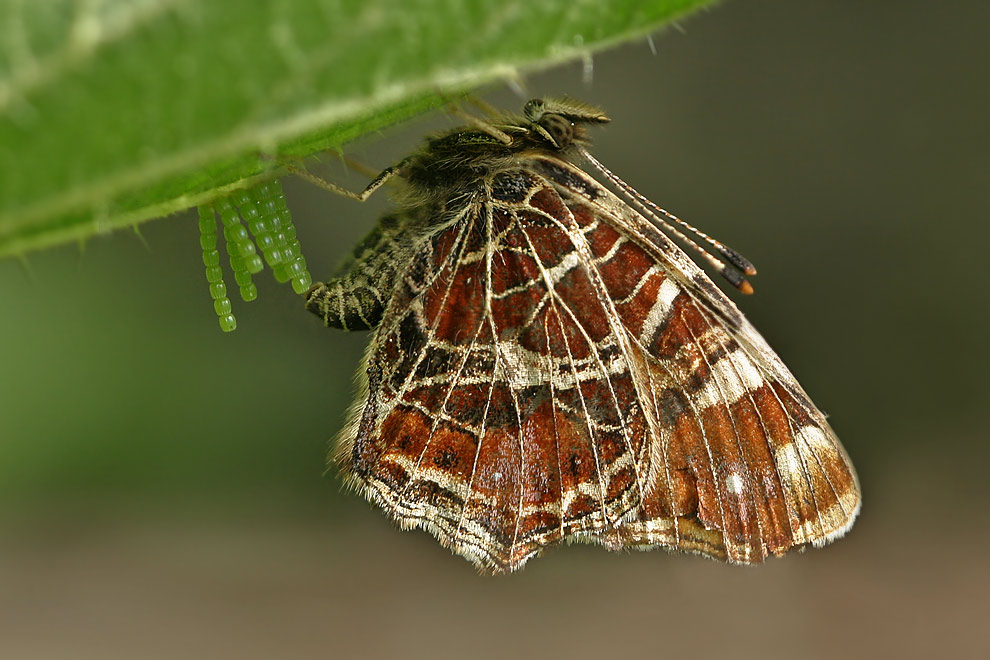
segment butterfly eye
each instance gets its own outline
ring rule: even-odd
[[[539,124],[550,138],[556,148],[562,149],[568,146],[572,142],[574,135],[574,124],[570,120],[563,116],[558,114],[549,114],[544,116],[540,119]]]

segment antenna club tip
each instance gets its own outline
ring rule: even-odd
[[[744,280],[737,287],[740,292],[745,295],[751,295],[754,293],[754,289],[748,281]]]
[[[749,276],[753,276],[757,274],[757,271],[755,267],[751,265],[750,265],[745,268],[744,273],[745,275]]]

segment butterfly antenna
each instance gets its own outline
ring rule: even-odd
[[[581,154],[612,183],[623,192],[649,217],[665,226],[678,238],[697,252],[732,285],[742,293],[748,295],[753,293],[753,287],[742,275],[752,276],[757,273],[755,266],[742,255],[669,212],[659,207],[612,172],[586,150],[581,148]],[[675,223],[692,232],[708,244],[730,264],[727,264],[713,255],[684,233],[670,223]]]

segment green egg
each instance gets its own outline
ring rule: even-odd
[[[224,230],[224,237],[228,242],[241,243],[250,240],[246,229],[243,225],[239,224],[226,226]]]
[[[264,219],[258,219],[248,224],[251,233],[257,237],[260,234],[266,234],[270,232],[270,228],[268,222]]]
[[[256,274],[262,271],[264,267],[262,258],[256,254],[253,254],[246,258],[246,271],[252,274]]]
[[[240,294],[242,299],[249,302],[255,300],[258,295],[258,290],[256,285],[252,282],[247,285],[240,287]]]
[[[284,249],[286,256],[287,260],[294,260],[300,256],[301,248],[299,241],[289,241],[286,245]]]
[[[202,205],[198,207],[200,239],[200,243],[202,250],[202,258],[205,269],[206,277],[209,284],[211,297],[214,301],[214,308],[223,332],[229,332],[236,328],[236,321],[231,312],[232,305],[226,294],[226,287],[223,281],[223,273],[220,264],[220,256],[217,246],[218,242],[216,218],[213,205]]]
[[[286,283],[291,279],[292,275],[289,269],[289,264],[281,263],[272,268],[274,278],[280,283]]]
[[[237,325],[235,316],[232,314],[229,314],[219,317],[219,323],[222,331],[226,332],[230,332],[236,329]]]
[[[259,249],[264,253],[266,253],[275,247],[275,241],[269,232],[265,234],[256,234],[255,237]]]
[[[214,206],[217,212],[223,217],[224,213],[229,211],[233,209],[231,202],[231,198],[229,195],[228,197],[220,198],[214,202]],[[239,193],[241,193],[244,191],[238,191],[238,193],[233,193],[235,196]]]
[[[238,285],[242,287],[246,286],[252,282],[251,273],[245,270],[240,271],[235,271],[235,280]]]
[[[255,221],[260,215],[259,209],[253,202],[248,204],[240,205],[239,206],[240,213],[242,218],[249,223]]]
[[[260,200],[258,205],[259,211],[261,217],[269,217],[274,215],[278,211],[278,207],[274,201],[269,199]]]
[[[305,266],[294,260],[286,265],[290,277],[298,277],[302,275],[306,271]]]
[[[301,295],[307,293],[312,284],[312,279],[308,272],[298,277],[294,277],[291,281],[294,292]]]
[[[202,234],[216,234],[216,221],[214,212],[212,206],[198,206],[199,214],[199,229]]]
[[[281,185],[277,179],[260,185],[236,191],[207,205],[199,207],[200,240],[210,293],[222,329],[226,332],[236,329],[236,320],[231,312],[232,307],[223,278],[218,247],[217,215],[222,225],[227,254],[242,299],[248,302],[258,297],[257,285],[252,281],[252,275],[262,271],[266,263],[272,270],[274,278],[281,283],[290,282],[294,291],[300,295],[311,288],[312,279],[307,270]]]
[[[206,269],[206,273],[207,281],[211,284],[222,283],[223,279],[223,275],[221,267],[219,265],[215,266],[208,266]]]
[[[225,297],[214,301],[214,308],[218,316],[222,317],[231,313],[232,305],[229,298]]]

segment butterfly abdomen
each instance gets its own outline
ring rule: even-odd
[[[384,217],[370,234],[356,246],[351,255],[337,271],[337,276],[313,286],[307,296],[306,306],[308,310],[323,318],[326,325],[347,330],[368,330],[376,328],[381,321],[385,306],[391,297],[395,282],[397,264],[403,263],[409,248],[404,238],[407,219],[398,214],[391,214]]]

